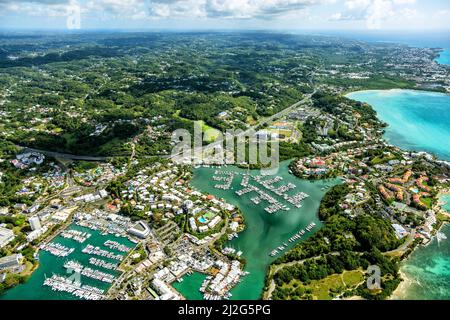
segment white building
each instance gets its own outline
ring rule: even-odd
[[[45,226],[38,229],[37,229],[29,233],[26,238],[28,242],[31,242],[37,239],[48,231],[48,228]]]
[[[10,270],[16,272],[20,272],[23,270],[23,266],[21,265],[22,255],[20,254],[15,254],[1,258],[0,259],[0,270]]]
[[[6,228],[0,227],[0,248],[2,248],[5,246],[15,238],[14,232],[11,230]]]
[[[196,232],[197,231],[197,227],[194,217],[190,217],[189,220],[190,227],[192,231]]]
[[[222,220],[220,216],[218,216],[214,217],[208,224],[208,227],[212,229]]]
[[[162,300],[180,300],[179,296],[164,282],[159,279],[153,279],[152,284],[153,288],[160,294],[159,299]]]
[[[39,218],[40,217],[34,216],[29,219],[29,223],[31,227],[31,228],[33,231],[38,230],[41,228],[41,224]]]
[[[147,238],[150,234],[150,229],[148,225],[143,221],[140,221],[136,223],[136,225],[129,229],[128,232],[130,234],[138,237],[142,239],[143,239]]]

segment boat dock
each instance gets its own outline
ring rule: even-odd
[[[76,249],[67,247],[58,243],[56,243],[50,242],[52,243],[45,244],[40,247],[41,250],[48,252],[53,255],[59,257],[67,257]]]
[[[119,242],[111,240],[108,240],[103,244],[107,247],[111,249],[120,251],[121,252],[126,253],[130,251],[132,249],[128,247],[119,243]]]
[[[84,266],[78,262],[73,260],[69,261],[67,261],[64,265],[65,269],[72,270],[80,274],[89,278],[97,280],[108,283],[112,283],[114,281],[115,277],[114,275],[110,274]]]
[[[88,259],[90,264],[95,266],[104,268],[110,270],[116,270],[118,266],[118,264],[113,263],[105,261],[106,260],[99,259],[92,257]]]
[[[63,238],[70,239],[71,239],[80,243],[84,243],[85,241],[91,237],[91,234],[89,233],[76,230],[65,230],[60,234]]]
[[[312,222],[306,227],[306,228],[299,231],[289,238],[288,242],[291,243],[293,243],[301,239],[302,236],[306,234],[306,232],[310,232],[312,231],[312,230],[316,225],[316,223]],[[288,246],[288,244],[284,243],[283,244],[270,252],[269,255],[270,256],[272,257],[284,251]]]
[[[123,256],[119,254],[116,254],[112,252],[105,250],[98,248],[100,247],[95,247],[91,245],[88,245],[81,251],[86,254],[95,255],[108,258],[111,259],[120,260],[118,261],[122,260]]]
[[[54,291],[64,292],[69,293],[81,299],[92,300],[100,300],[104,298],[103,293],[104,295],[104,290],[94,287],[87,285],[80,285],[79,283],[75,283],[69,279],[54,274],[51,278],[46,278],[42,286],[48,286]]]

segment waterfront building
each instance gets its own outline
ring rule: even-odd
[[[409,234],[405,229],[404,227],[398,224],[392,224],[392,226],[394,229],[396,235],[398,239],[401,239]]]
[[[171,289],[166,283],[159,279],[154,279],[152,282],[152,287],[160,294],[159,299],[162,300],[180,300],[180,299],[179,295],[175,294],[174,290]]]
[[[22,256],[21,254],[15,254],[1,258],[0,259],[0,270],[7,270],[15,272],[21,272],[23,269],[23,265],[21,264]]]
[[[48,231],[48,227],[46,226],[44,226],[29,233],[26,238],[28,242],[31,242],[37,239]]]

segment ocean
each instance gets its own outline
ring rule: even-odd
[[[415,150],[421,150],[431,152],[443,159],[450,160],[450,117],[450,95],[438,93],[407,90],[373,90],[356,92],[348,94],[349,98],[371,104],[377,112],[380,119],[390,124],[386,130],[385,137],[387,141],[404,149]],[[444,239],[439,241],[435,237],[429,245],[417,248],[408,259],[402,262],[400,270],[405,281],[398,288],[392,298],[397,299],[431,300],[450,299],[450,284],[448,280],[450,275],[450,240]],[[450,225],[446,224],[440,231],[450,239]],[[450,212],[450,196],[445,196],[440,199],[448,204],[443,207]]]
[[[416,151],[426,151],[432,153],[445,160],[450,160],[450,128],[450,95],[448,94],[420,91],[408,90],[399,90],[373,90],[354,92],[347,95],[348,98],[368,103],[376,110],[380,119],[389,125],[386,129],[385,138],[388,142],[407,150]]]
[[[371,31],[323,31],[319,33],[315,31],[315,34],[336,36],[351,39],[363,41],[371,43],[393,43],[404,44],[412,47],[427,48],[440,48],[444,50],[436,60],[438,63],[443,64],[450,65],[450,32],[446,31],[420,32],[421,31],[413,32]]]
[[[430,244],[425,247],[420,247],[415,250],[407,260],[403,262],[400,269],[405,279],[400,285],[398,289],[392,297],[393,299],[410,300],[450,300],[450,239],[438,241],[435,237]],[[450,225],[448,224],[442,227],[441,232],[450,238]]]

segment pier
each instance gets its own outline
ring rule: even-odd
[[[306,232],[311,232],[312,230],[316,225],[316,223],[312,222],[306,227],[306,228],[299,231],[289,238],[288,243],[293,243],[301,239],[302,236],[306,234]],[[269,253],[269,256],[273,257],[287,249],[288,245],[289,244],[283,243],[282,245],[273,250]]]
[[[114,281],[115,277],[114,275],[110,274],[84,266],[78,262],[73,260],[69,261],[68,261],[63,265],[66,269],[75,271],[75,272],[87,277],[93,279],[108,283],[112,283]]]
[[[100,300],[104,298],[103,293],[105,291],[88,285],[80,285],[79,283],[75,283],[69,279],[54,274],[51,278],[46,278],[42,286],[48,286],[54,291],[64,292],[69,293],[81,299],[90,300]]]
[[[91,237],[91,234],[86,232],[82,232],[77,230],[64,230],[60,235],[64,238],[73,240],[80,243],[84,243],[85,241]]]
[[[41,250],[48,252],[53,255],[59,257],[67,257],[76,249],[67,247],[58,243],[56,243],[50,242],[52,243],[45,244],[40,247]]]
[[[82,251],[82,253],[104,257],[117,260],[122,260],[123,256],[119,254],[116,254],[112,252],[105,250],[98,248],[100,247],[95,247],[91,245],[87,245]]]

